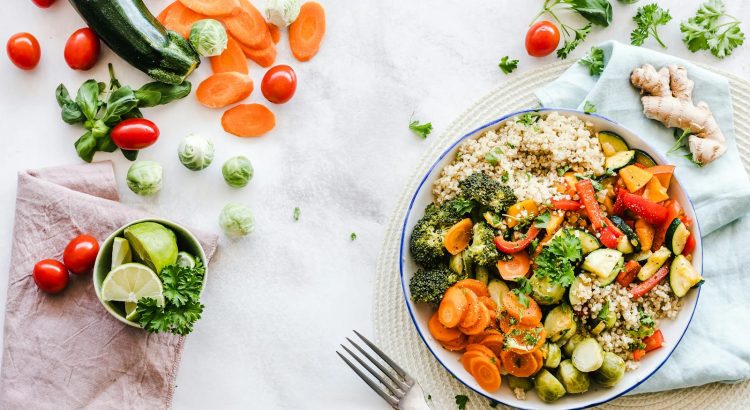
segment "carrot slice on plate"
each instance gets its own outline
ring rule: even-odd
[[[472,326],[478,322],[480,315],[480,303],[478,298],[475,293],[470,290],[466,289],[462,289],[466,298],[468,303],[468,307],[465,315],[460,325],[461,328],[464,328]]]
[[[272,44],[265,48],[259,49],[255,49],[247,46],[241,43],[238,43],[246,57],[250,59],[262,67],[269,67],[274,64],[277,54],[276,47]]]
[[[247,0],[239,0],[241,8],[236,11],[233,15],[222,17],[221,18],[230,34],[240,42],[251,48],[262,49],[267,47],[273,44],[272,38],[265,20],[262,14]]]
[[[275,116],[268,108],[260,104],[241,104],[226,111],[223,115],[221,121],[223,129],[227,132],[240,137],[258,137],[263,135],[275,127]]]
[[[535,373],[538,366],[535,356],[531,354],[519,354],[505,349],[501,354],[501,359],[505,370],[510,374],[517,377],[528,377]]]
[[[210,16],[218,16],[232,14],[239,6],[239,2],[236,0],[179,0],[184,6],[198,13]]]
[[[461,289],[455,287],[451,287],[445,293],[438,309],[439,319],[444,326],[451,328],[458,326],[462,321],[468,308],[468,301],[464,293]]]
[[[496,364],[498,361],[496,358],[494,364],[492,359],[484,356],[478,356],[471,359],[469,363],[470,374],[475,378],[480,387],[489,392],[493,392],[499,389],[502,383],[499,369]]]
[[[485,346],[481,344],[469,344],[465,347],[467,352],[476,351],[480,352],[490,358],[495,357],[495,356],[494,352]]]
[[[325,32],[325,13],[323,8],[318,2],[307,2],[302,5],[297,19],[289,26],[289,42],[291,50],[295,58],[300,61],[308,61],[318,52]]]
[[[274,44],[278,44],[280,40],[281,33],[279,28],[275,25],[269,22],[267,22],[267,27],[268,27],[271,38]]]
[[[510,255],[508,260],[499,260],[496,265],[501,277],[507,281],[512,281],[525,276],[529,272],[531,264],[531,260],[526,252],[521,252]]]
[[[470,364],[471,359],[482,356],[487,357],[484,353],[476,350],[472,350],[474,351],[467,351],[463,353],[460,359],[460,360],[463,365],[464,369],[468,372],[470,372],[469,364]]]
[[[537,326],[531,326],[519,324],[510,327],[509,331],[505,334],[506,340],[505,346],[507,350],[513,351],[520,354],[530,353],[540,348],[544,343],[546,339],[546,330],[541,324]]]
[[[247,98],[253,92],[253,83],[251,78],[247,75],[236,72],[222,72],[224,73],[213,74],[200,83],[196,91],[196,96],[199,102],[203,105],[210,108],[219,108],[227,106]]]
[[[248,74],[248,64],[245,56],[237,41],[228,35],[227,47],[220,55],[216,56],[210,57],[210,61],[213,73],[217,74],[225,72],[238,72],[244,74]]]
[[[445,342],[441,342],[441,346],[447,350],[452,351],[461,351],[466,347],[467,343],[467,338],[465,335],[461,335],[461,336],[453,340]]]
[[[480,343],[484,346],[490,349],[497,357],[501,353],[504,347],[504,338],[502,334],[493,334],[484,337]]]
[[[492,328],[483,331],[476,335],[470,335],[468,339],[469,344],[481,344],[481,341],[486,337],[492,335],[502,335],[502,334],[499,330]]]
[[[163,22],[162,22],[165,27],[176,32],[184,38],[188,38],[193,24],[199,20],[207,18],[206,16],[198,13],[186,7],[178,1],[176,1],[166,8],[162,13],[164,13]]]
[[[544,356],[540,348],[531,353],[534,357],[537,362],[537,367],[534,372],[535,375],[537,373],[543,368],[544,364]]]
[[[430,332],[434,339],[440,342],[448,342],[453,341],[463,336],[463,334],[456,328],[449,328],[444,326],[439,320],[438,314],[436,311],[431,318],[428,323],[428,327]]]
[[[489,292],[487,286],[482,282],[478,280],[474,279],[465,279],[459,281],[454,284],[454,286],[460,288],[464,288],[472,290],[479,298],[484,296],[489,297]]]
[[[458,327],[464,334],[471,335],[479,334],[483,331],[490,325],[491,321],[491,317],[488,309],[482,304],[478,304],[480,311],[478,319],[474,325],[467,327]]]
[[[514,292],[510,291],[503,294],[502,303],[507,312],[521,324],[531,325],[535,325],[541,322],[542,314],[541,309],[535,300],[531,297],[527,297],[528,303],[528,307],[520,302],[517,295]]]
[[[444,246],[452,256],[461,252],[468,247],[470,241],[472,236],[472,228],[473,224],[470,218],[465,218],[456,223],[449,228],[445,234],[444,239]]]

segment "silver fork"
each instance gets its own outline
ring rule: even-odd
[[[355,334],[391,368],[389,369],[347,336],[346,338],[366,360],[342,344],[341,347],[377,380],[376,382],[339,351],[335,351],[347,365],[379,395],[395,409],[406,410],[431,410],[426,402],[423,391],[418,382],[414,379],[375,345],[355,330]],[[367,361],[377,367],[380,371],[375,370]]]

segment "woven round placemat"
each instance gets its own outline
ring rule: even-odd
[[[539,105],[533,94],[534,90],[558,77],[573,62],[558,62],[540,68],[507,81],[478,101],[455,120],[442,135],[434,139],[420,161],[403,191],[390,221],[383,246],[379,256],[375,284],[374,307],[374,326],[377,343],[420,382],[426,393],[431,395],[431,406],[435,409],[456,409],[454,395],[463,394],[470,398],[468,408],[483,409],[489,408],[487,400],[469,389],[448,374],[427,349],[414,328],[405,305],[401,288],[398,263],[399,259],[400,231],[411,196],[416,189],[420,180],[437,157],[455,140],[470,131],[506,113]],[[682,408],[699,409],[717,409],[742,408],[750,399],[750,382],[734,384],[715,383],[699,387],[663,392],[621,397],[602,406],[607,409],[678,409]],[[750,174],[750,82],[729,73],[718,71],[729,79],[732,93],[737,144],[745,168]],[[702,66],[710,71],[718,72],[714,67]]]

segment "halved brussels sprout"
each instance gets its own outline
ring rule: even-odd
[[[587,374],[580,371],[575,367],[570,359],[566,359],[560,363],[557,373],[557,377],[564,387],[567,393],[582,393],[588,391],[590,384],[589,376]]]
[[[532,296],[540,305],[553,305],[558,303],[563,299],[565,292],[565,287],[558,283],[552,281],[550,276],[546,276],[541,278],[536,273],[531,276],[529,281],[532,288]]]
[[[616,354],[609,352],[604,352],[603,357],[603,362],[600,368],[593,373],[594,380],[604,387],[611,387],[617,384],[621,380],[624,375],[626,365],[624,360]]]
[[[553,369],[558,367],[561,361],[561,349],[557,344],[553,343],[547,342],[545,346],[546,350],[546,356],[544,364],[545,367]]]
[[[584,336],[578,334],[574,334],[562,347],[562,351],[567,357],[571,357],[577,344],[584,340]]]
[[[603,362],[603,350],[600,344],[593,337],[587,337],[576,345],[573,351],[572,357],[572,362],[579,371],[586,372],[591,372],[600,368]]]
[[[527,391],[533,388],[533,384],[530,378],[526,377],[517,377],[512,375],[508,375],[508,385],[512,391],[517,388],[524,389],[522,390]]]
[[[573,312],[570,306],[566,304],[555,306],[547,315],[544,322],[544,327],[548,337],[551,341],[556,342],[559,340],[571,330],[575,331],[576,327],[576,324]]]
[[[542,369],[536,376],[534,382],[535,390],[540,399],[546,402],[553,402],[563,397],[566,393],[565,388],[559,380],[548,371],[546,369]]]

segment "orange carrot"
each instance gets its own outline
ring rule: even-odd
[[[501,385],[501,376],[498,368],[496,364],[498,361],[496,358],[494,363],[491,359],[483,356],[479,356],[470,360],[469,366],[470,372],[480,386],[485,390],[489,392],[493,392],[499,389]]]
[[[526,307],[518,300],[518,296],[514,292],[510,291],[503,294],[502,304],[509,314],[521,324],[530,325],[540,324],[542,315],[540,307],[533,298],[527,297],[529,305]]]
[[[454,284],[454,286],[460,288],[464,288],[472,290],[479,298],[484,296],[489,297],[489,292],[487,286],[482,282],[475,279],[464,279]]]
[[[232,14],[239,6],[238,0],[179,0],[184,6],[198,13],[210,16],[218,16]]]
[[[456,328],[448,328],[440,323],[437,311],[431,318],[428,323],[428,327],[430,332],[434,339],[440,342],[450,342],[456,340],[464,335]]]
[[[466,347],[466,351],[469,352],[474,351],[478,351],[491,358],[495,356],[494,352],[490,349],[488,347],[484,346],[481,344],[468,344]]]
[[[467,351],[461,356],[460,360],[463,365],[464,369],[468,372],[470,372],[470,366],[469,368],[470,362],[471,360],[476,357],[487,357],[484,353],[477,350],[473,350],[471,351]],[[469,344],[465,347],[468,348]]]
[[[489,326],[491,321],[491,317],[487,308],[482,304],[478,304],[480,311],[479,316],[475,324],[471,326],[467,327],[458,327],[462,332],[467,335],[474,335],[479,333],[485,330]]]
[[[500,328],[503,333],[509,333],[510,327],[518,323],[516,319],[509,315],[507,311],[501,311],[499,318],[499,324]]]
[[[156,17],[159,22],[163,25],[164,25],[168,14],[170,13],[172,9],[176,7],[175,5],[179,4],[180,5],[179,1],[174,1],[174,2],[170,4],[159,13]]]
[[[483,331],[476,335],[472,335],[468,337],[468,343],[471,344],[481,344],[481,341],[486,337],[493,335],[502,335],[502,333],[497,329],[491,328]]]
[[[540,348],[531,353],[537,362],[537,366],[533,374],[535,374],[541,370],[544,364],[544,356]]]
[[[238,72],[244,74],[248,74],[248,64],[245,56],[237,41],[230,36],[228,36],[227,47],[220,55],[216,56],[210,57],[210,61],[213,73],[232,72]]]
[[[464,293],[460,288],[452,287],[446,291],[438,309],[439,321],[445,326],[451,328],[458,326],[462,321],[468,307],[468,302]]]
[[[501,277],[505,280],[513,281],[521,277],[525,277],[529,271],[531,264],[531,260],[526,252],[520,252],[509,255],[510,259],[498,261],[496,265]]]
[[[493,334],[486,336],[482,339],[481,344],[486,347],[493,351],[497,357],[501,353],[504,347],[504,339],[503,335],[498,333],[499,334]]]
[[[536,359],[533,354],[519,354],[509,350],[504,350],[501,354],[501,360],[506,371],[510,374],[517,377],[528,377],[535,373],[538,366]]]
[[[446,342],[441,342],[441,346],[447,350],[452,351],[459,351],[463,350],[466,346],[467,342],[467,337],[464,335],[462,335],[456,339]]]
[[[164,10],[163,25],[169,29],[176,32],[184,38],[188,38],[193,24],[199,20],[207,18],[206,16],[198,13],[186,7],[178,1],[176,1]]]
[[[275,116],[268,108],[260,104],[241,104],[226,111],[223,115],[221,121],[223,129],[229,133],[241,137],[257,137],[261,136],[275,127]]]
[[[316,2],[307,2],[302,5],[297,19],[289,26],[289,41],[291,50],[295,58],[300,61],[308,61],[318,52],[325,32],[325,13],[323,7]]]
[[[497,310],[497,304],[490,297],[486,296],[481,296],[483,297],[479,297],[479,301],[485,305],[491,312],[496,312]]]
[[[236,10],[234,14],[220,18],[222,20],[230,34],[240,42],[251,48],[262,49],[267,47],[273,44],[269,30],[265,20],[261,13],[247,0],[239,0],[241,8]]]
[[[472,326],[478,322],[480,314],[480,303],[475,293],[470,290],[466,289],[462,289],[466,298],[468,303],[468,307],[465,315],[459,327],[468,327]]]
[[[211,108],[219,108],[227,106],[247,98],[253,92],[253,82],[247,75],[236,72],[225,72],[211,75],[200,84],[196,91],[196,96],[199,102],[205,106]]]
[[[452,256],[461,252],[468,247],[470,241],[472,236],[472,228],[473,224],[470,218],[465,218],[450,227],[446,233],[444,239],[444,246]]]
[[[268,22],[267,25],[272,40],[274,44],[278,44],[280,40],[281,33],[278,27],[272,23]]]
[[[255,49],[247,46],[239,42],[240,47],[247,58],[249,58],[259,65],[264,68],[269,67],[274,64],[277,54],[276,47],[272,44],[265,48],[259,49]]]
[[[540,348],[546,340],[546,331],[542,325],[534,326],[520,325],[511,326],[509,330],[505,335],[506,339],[506,349],[521,354],[530,353]]]

